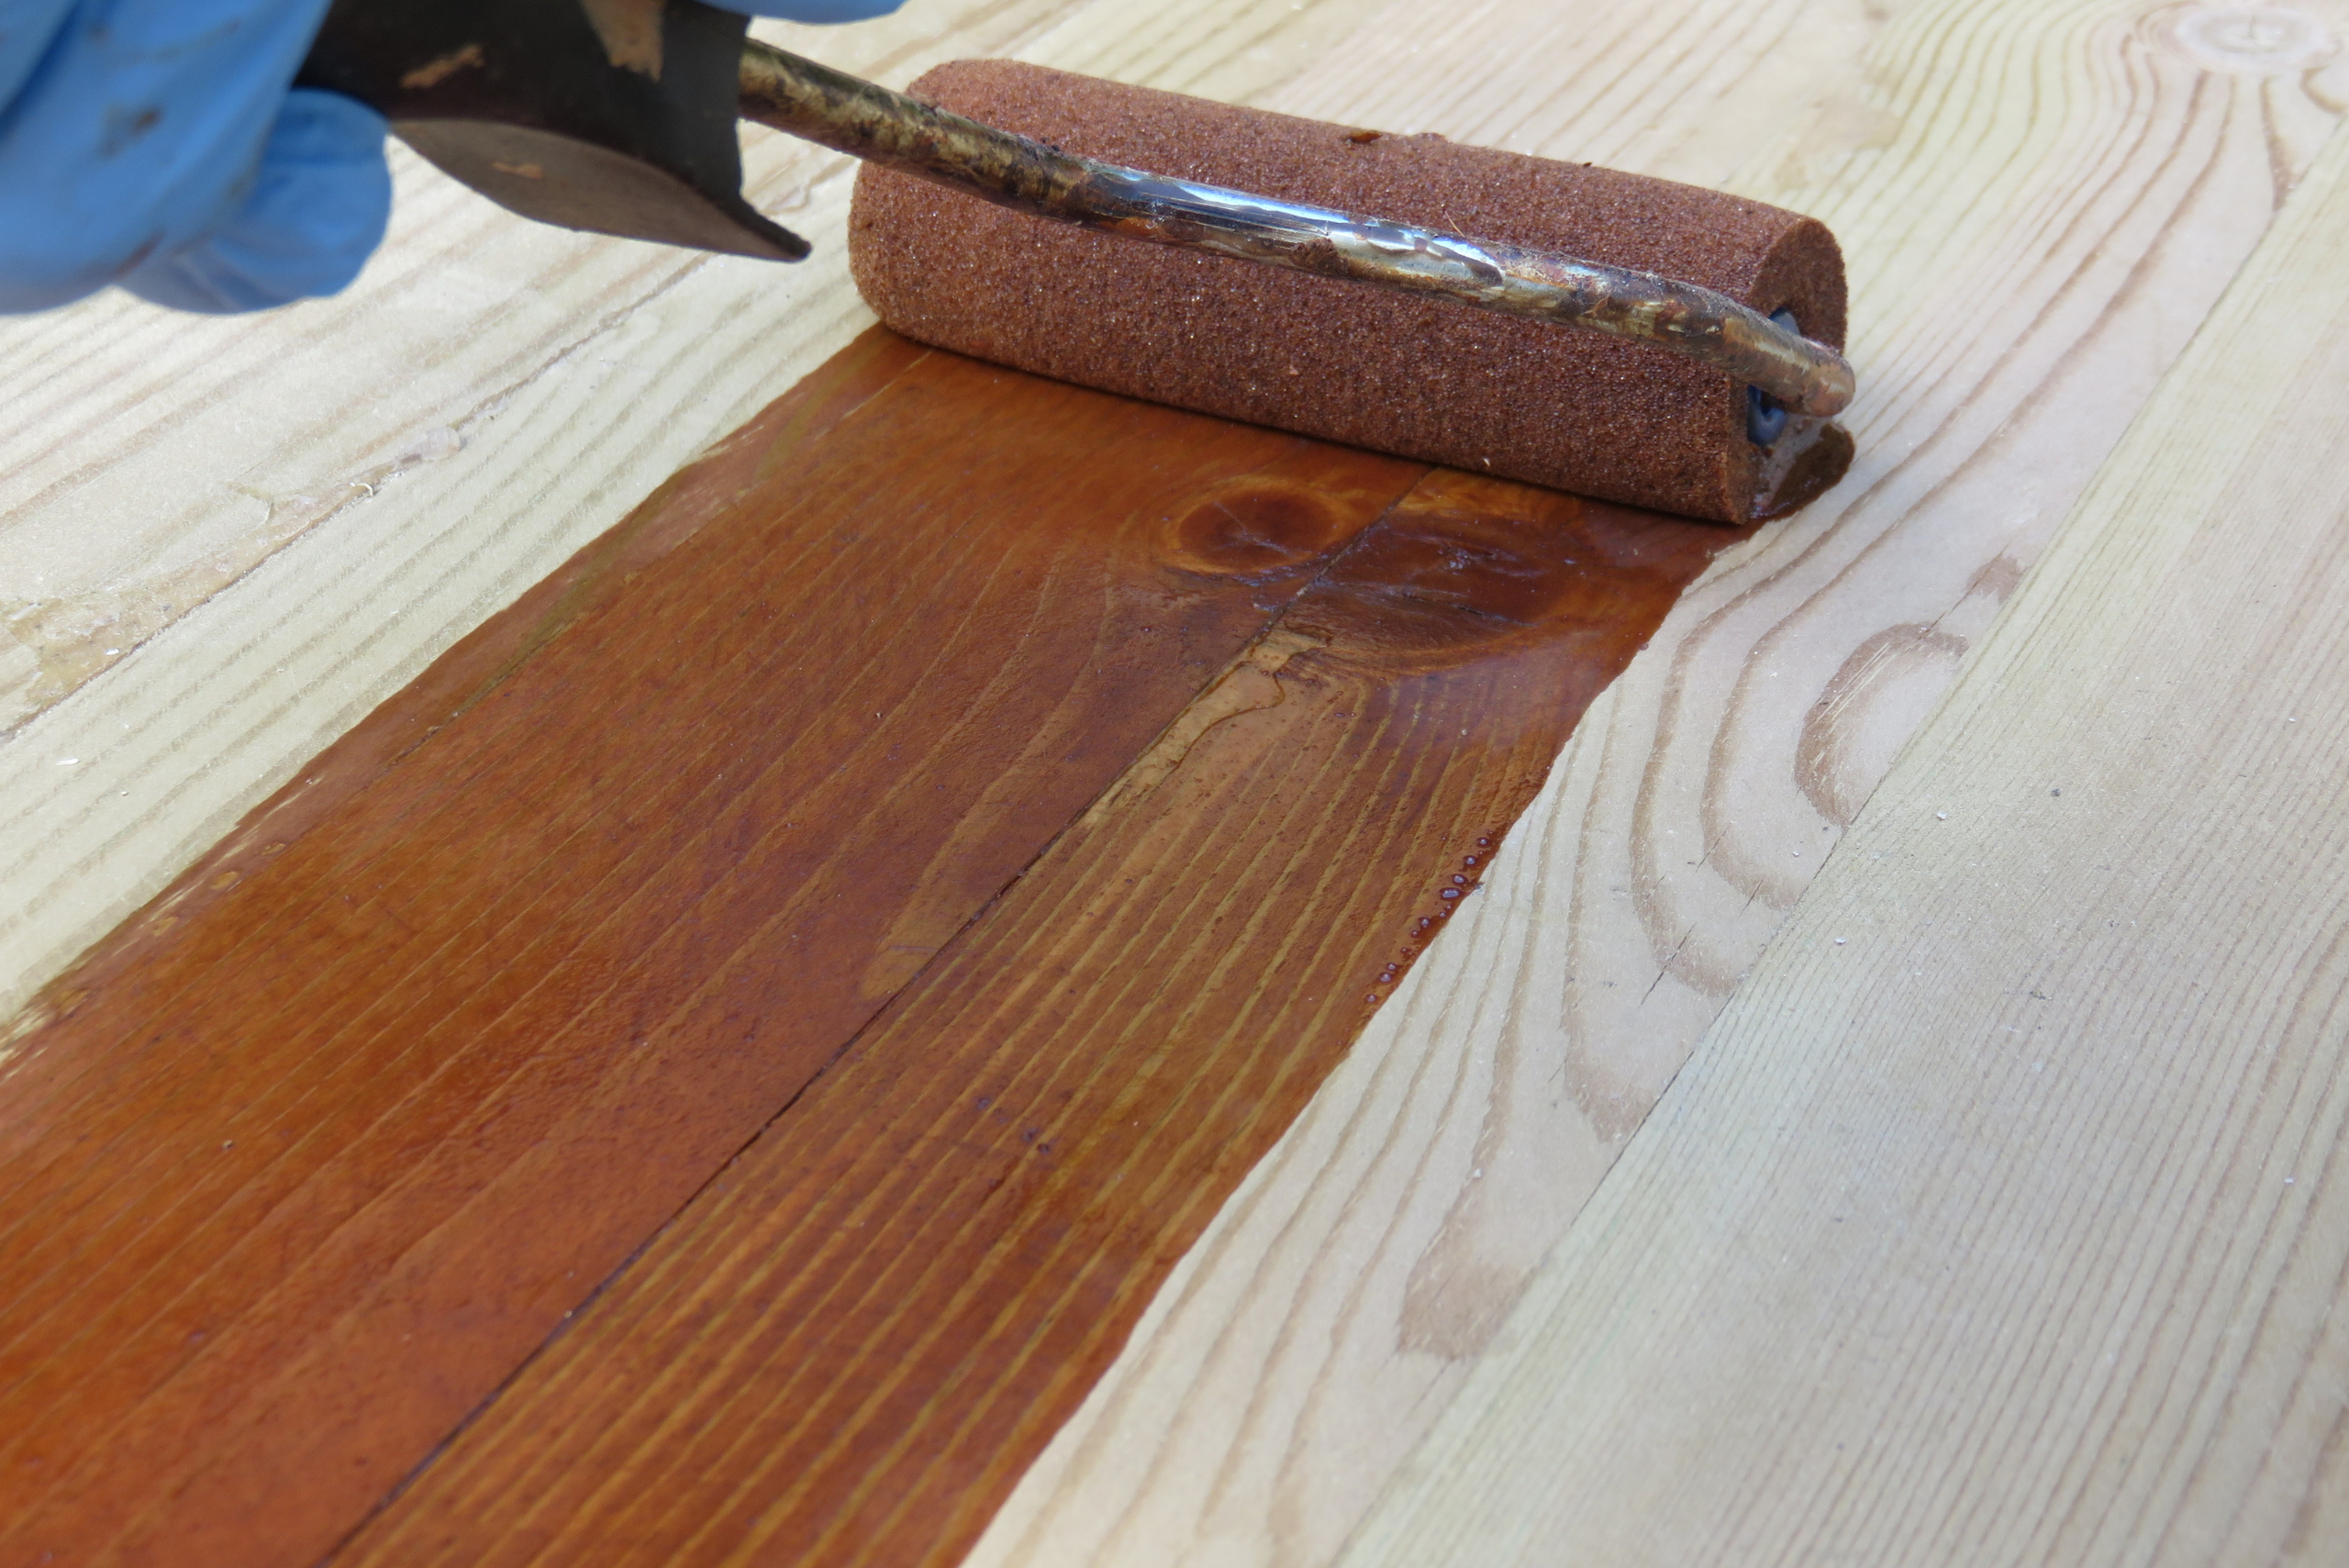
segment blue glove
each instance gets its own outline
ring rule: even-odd
[[[330,0],[0,0],[0,313],[61,306],[113,283],[156,303],[198,312],[248,311],[338,292],[354,279],[384,234],[392,195],[380,116],[340,95],[290,87]],[[819,22],[863,20],[893,10],[900,0],[720,0],[728,10]]]

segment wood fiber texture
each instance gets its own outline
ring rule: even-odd
[[[1417,972],[1184,1262],[1114,1368],[1024,1481],[972,1557],[972,1568],[1309,1568],[1333,1561],[1499,1337],[1516,1303],[1916,730],[2271,224],[2349,105],[2349,5],[2315,0],[2262,8],[2112,0],[1929,0],[1890,7],[1857,0],[1677,0],[1641,7],[1470,0],[1441,19],[1395,17],[1266,103],[1319,119],[1407,128],[1733,187],[1831,223],[1851,267],[1858,455],[1843,484],[1716,564],[1577,729],[1472,910]],[[1717,1362],[1723,1377],[1776,1365],[1767,1353]],[[1798,1561],[1801,1552],[1755,1537],[1753,1561]],[[1695,1485],[1653,1517],[1695,1519]],[[1664,1441],[1645,1451],[1667,1476],[1680,1464]]]
[[[920,349],[876,331],[647,503],[629,522],[433,667],[46,995],[1,1084],[0,1541],[16,1553],[252,1565],[315,1562],[470,1416],[477,1418],[351,1550],[360,1559],[714,1561],[744,1545],[839,1561],[930,1562],[963,1546],[1123,1339],[1159,1280],[1451,912],[1577,718],[1729,533],[1087,392]]]
[[[896,17],[844,29],[757,26],[789,47],[896,85],[942,60],[990,54],[1337,123],[1380,127],[1712,186],[1831,222],[1851,266],[1857,459],[1842,486],[1719,560],[1578,726],[1486,883],[1187,1256],[1085,1406],[1037,1462],[972,1557],[975,1568],[1329,1563],[1485,1355],[1535,1273],[1781,924],[2271,222],[2349,105],[2349,3],[2132,0],[1466,0],[1435,12],[1418,0],[912,0]],[[179,317],[113,294],[66,312],[0,322],[0,1055],[44,1011],[8,1012],[165,886],[335,739],[866,326],[839,246],[853,166],[821,150],[753,131],[745,149],[753,199],[819,243],[799,268],[765,269],[523,225],[393,150],[401,194],[387,247],[346,295],[252,318]],[[1770,1349],[1712,1362],[1692,1338],[1640,1364],[1776,1371]],[[1938,1457],[1878,1471],[1905,1507],[1952,1472]],[[1848,1260],[1853,1290],[1905,1278],[1895,1251]],[[2076,1258],[2067,1278],[2130,1278],[2123,1247]],[[1734,1330],[1745,1318],[1701,1310],[1674,1322]]]
[[[1440,472],[1330,562],[1247,654],[689,1210],[338,1561],[357,1563],[953,1562],[1123,1340],[1163,1276],[1464,896],[1571,725],[1715,548],[1721,531]]]
[[[1011,211],[909,176],[870,166],[860,173],[850,232],[857,286],[888,325],[925,342],[1132,395],[1633,505],[1736,523],[1787,507],[1747,432],[1747,395],[1726,376],[1647,345],[1174,248],[1146,245]],[[1835,239],[1813,218],[1713,190],[1420,136],[1386,136],[1004,61],[962,61],[929,72],[907,90],[928,102],[1109,163],[1663,274],[1710,288],[1765,313],[1790,307],[1809,336],[1842,347],[1846,288]],[[1839,428],[1819,434],[1801,499],[1840,478],[1851,447]]]
[[[341,1532],[808,1080],[885,999],[1130,762],[1303,581],[1301,561],[1242,548],[1250,573],[1168,571],[1157,518],[1213,498],[1294,484],[1311,497],[1308,523],[1342,538],[1406,491],[1419,468],[1026,382],[879,338],[867,340],[652,501],[587,558],[460,649],[50,994],[55,1019],[19,1040],[5,1101],[6,1540],[58,1552],[161,1543],[235,1562],[308,1561]],[[1081,432],[1098,467],[1059,462],[1060,443]]]
[[[785,268],[523,223],[390,142],[396,196],[387,239],[353,286],[334,297],[254,315],[197,317],[107,291],[65,309],[0,322],[0,1050],[32,994],[162,889],[315,757],[463,638],[607,532],[696,455],[739,428],[872,324],[849,279],[842,237],[854,160],[753,127],[743,146],[749,199],[818,241],[813,258]],[[903,13],[847,28],[755,21],[757,34],[867,77],[899,84],[943,58],[1039,49],[1054,63],[1243,100],[1293,74],[1386,0],[1308,0],[1269,15],[1257,0],[1203,0],[1174,15],[1128,0],[915,0]]]
[[[2349,139],[2329,148],[1939,711],[1867,806],[1794,917],[1528,1293],[1504,1336],[1342,1561],[1350,1568],[1863,1561],[1893,1568],[1966,1568],[1988,1562],[2316,1568],[2349,1558]]]

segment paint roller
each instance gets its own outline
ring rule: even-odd
[[[1738,523],[1788,512],[1841,478],[1853,445],[1831,417],[1850,401],[1841,252],[1817,220],[1725,194],[1585,165],[1279,116],[997,60],[941,65],[900,95],[748,39],[743,18],[687,0],[337,0],[298,80],[371,102],[429,161],[522,216],[578,228],[787,261],[809,250],[741,197],[738,115],[863,159],[848,226],[851,271],[884,323],[916,339],[1070,382],[1378,450],[1692,517]]]

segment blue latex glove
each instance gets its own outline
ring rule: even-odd
[[[114,283],[159,304],[205,312],[252,310],[337,292],[355,278],[384,233],[392,195],[380,116],[338,94],[289,89],[329,0],[0,0],[0,313],[61,306]],[[900,0],[719,0],[729,10],[819,22],[863,20],[895,9]]]

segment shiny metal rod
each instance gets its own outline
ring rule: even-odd
[[[1846,407],[1855,389],[1852,369],[1839,354],[1713,291],[1657,275],[1168,178],[1061,152],[1030,138],[994,128],[759,42],[747,39],[740,68],[740,111],[742,117],[841,151],[972,194],[1000,206],[1118,234],[1453,300],[1483,308],[1648,341],[1720,371],[1801,413],[1829,417]]]

